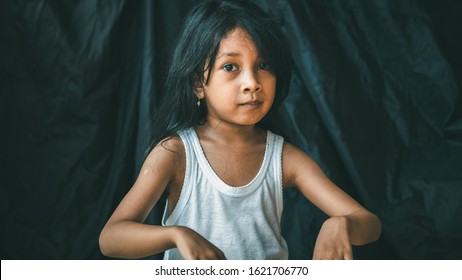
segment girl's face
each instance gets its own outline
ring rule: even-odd
[[[260,121],[269,111],[274,101],[276,84],[276,77],[261,58],[251,38],[246,31],[241,28],[236,28],[223,38],[219,46],[215,62],[211,70],[210,78],[207,84],[197,89],[197,95],[199,99],[205,98],[208,111],[207,122],[213,122],[217,121],[242,126],[253,125]]]

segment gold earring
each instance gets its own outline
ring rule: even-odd
[[[198,98],[198,100],[196,104],[199,108],[201,104],[201,99]]]

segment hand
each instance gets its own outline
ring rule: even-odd
[[[193,230],[189,228],[185,227],[178,227],[178,233],[175,239],[176,247],[184,259],[195,260],[224,260],[226,259],[223,252],[199,234]]]
[[[346,217],[333,217],[325,221],[321,229],[317,238],[314,250],[313,259],[318,260],[326,259],[335,260],[353,260],[352,247],[349,238],[348,225],[348,221]]]

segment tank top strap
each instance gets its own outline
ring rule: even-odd
[[[280,221],[282,217],[283,205],[283,177],[282,160],[284,140],[282,136],[270,132],[272,138],[273,144],[273,158],[271,162],[271,166],[269,167],[269,171],[272,175],[276,183],[274,186],[274,192],[276,196],[276,203],[278,218]]]
[[[197,173],[198,166],[197,165],[197,161],[195,158],[194,147],[191,133],[193,129],[180,130],[178,133],[181,139],[184,146],[185,152],[186,163],[184,179],[181,191],[180,196],[176,205],[169,217],[168,212],[168,205],[165,206],[165,208],[162,219],[162,225],[173,225],[181,214],[184,208],[190,197],[192,191],[195,184],[190,183],[196,180],[195,176]]]

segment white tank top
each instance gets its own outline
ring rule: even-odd
[[[188,227],[196,231],[224,252],[226,258],[242,260],[287,259],[288,255],[287,245],[281,234],[280,224],[283,207],[282,188],[282,158],[283,138],[268,131],[263,162],[255,178],[245,186],[239,187],[233,187],[228,185],[218,177],[211,167],[205,156],[195,130],[192,128],[178,132],[185,146],[186,158],[186,168],[184,181],[179,199],[172,213],[168,216],[168,204],[165,208],[162,224],[166,226],[179,225]],[[175,248],[166,251],[163,258],[169,260],[182,258],[177,249]]]

